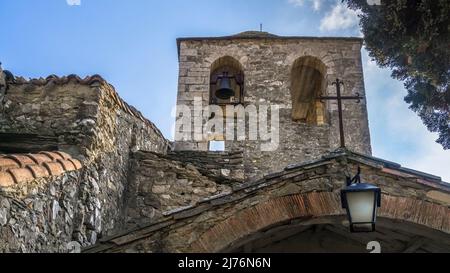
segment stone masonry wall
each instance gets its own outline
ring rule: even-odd
[[[195,205],[199,200],[231,191],[231,186],[233,185],[230,181],[224,182],[223,178],[219,174],[216,179],[211,172],[207,176],[203,175],[195,165],[188,162],[180,161],[172,159],[168,156],[152,153],[139,151],[133,154],[132,161],[132,166],[129,189],[127,193],[127,223],[130,227],[136,224],[150,223],[161,217],[169,211],[179,209],[188,206]]]
[[[71,241],[72,235],[76,233],[83,233],[91,240],[95,239],[95,232],[83,229],[82,222],[77,221],[79,215],[88,215],[88,221],[91,227],[97,226],[93,223],[99,218],[92,212],[85,211],[81,212],[78,210],[83,208],[77,203],[79,191],[84,186],[80,184],[83,173],[81,163],[66,153],[60,152],[44,152],[37,154],[16,154],[0,155],[0,252],[64,251],[69,249],[69,241],[73,247],[80,247],[80,243]]]
[[[154,124],[147,120],[135,109],[124,102],[118,95],[114,88],[99,76],[87,77],[83,79],[73,75],[60,78],[51,76],[45,79],[37,79],[28,81],[18,77],[14,83],[10,83],[6,94],[0,97],[0,137],[4,134],[35,135],[57,139],[56,145],[58,150],[66,152],[81,159],[90,161],[101,151],[108,151],[125,148],[115,146],[115,142],[120,138],[129,139],[128,146],[136,150],[142,149],[166,153],[168,142]]]
[[[225,152],[212,152],[190,151],[170,151],[166,156],[170,159],[193,164],[204,176],[211,177],[224,183],[232,183],[234,182],[243,183],[245,178],[243,159],[243,151]]]
[[[58,177],[40,178],[30,183],[26,183],[7,188],[0,188],[0,252],[67,252],[79,250],[82,245],[86,246],[95,243],[97,239],[97,234],[101,234],[102,228],[99,200],[89,198],[86,191],[89,187],[89,179],[83,170],[64,173]],[[98,194],[99,188],[92,195]]]
[[[252,234],[263,234],[278,225],[295,225],[303,222],[307,226],[323,222],[326,217],[344,216],[335,223],[342,227],[345,213],[340,204],[339,194],[344,185],[345,173],[355,173],[358,167],[362,167],[362,179],[378,186],[382,189],[382,205],[378,213],[379,217],[392,219],[396,223],[389,227],[388,235],[373,233],[373,239],[385,238],[387,243],[382,245],[385,252],[397,252],[409,245],[408,239],[400,243],[395,239],[406,238],[405,234],[412,233],[413,237],[421,235],[431,242],[442,243],[446,253],[450,248],[450,242],[447,237],[450,232],[450,187],[438,178],[403,169],[390,163],[367,159],[363,157],[348,154],[343,156],[329,157],[315,162],[302,164],[288,168],[281,172],[267,176],[254,183],[247,183],[239,187],[234,187],[231,193],[216,197],[201,200],[198,205],[182,210],[174,211],[158,221],[130,232],[112,237],[86,252],[205,252],[232,251],[238,248]],[[414,223],[428,228],[426,233],[421,229],[414,229],[404,223]],[[396,233],[398,237],[388,237]]]
[[[87,146],[88,137],[92,132],[93,119],[97,113],[98,109],[97,103],[99,99],[99,94],[93,91],[89,85],[80,85],[74,82],[68,82],[64,85],[57,85],[51,82],[45,85],[37,85],[30,82],[22,84],[10,84],[7,93],[0,101],[0,133],[13,133],[21,135],[30,134],[38,135],[42,137],[56,138],[58,149],[68,152],[72,154],[81,155],[85,153],[81,148]]]
[[[241,63],[245,77],[245,105],[276,104],[280,106],[280,137],[278,149],[274,152],[265,152],[260,149],[261,141],[227,141],[226,150],[244,150],[245,171],[248,178],[258,178],[265,174],[280,170],[290,163],[302,162],[314,159],[339,147],[339,137],[337,103],[333,101],[326,101],[326,123],[322,125],[312,125],[293,121],[291,117],[292,104],[290,91],[292,66],[297,59],[304,56],[312,56],[322,61],[326,67],[326,80],[328,84],[325,95],[336,95],[335,87],[330,84],[337,78],[344,81],[343,95],[365,95],[361,57],[361,40],[356,38],[295,38],[270,36],[265,38],[230,37],[205,39],[189,38],[179,40],[179,72],[178,105],[193,105],[194,97],[201,97],[204,105],[209,104],[209,81],[211,66],[215,60],[228,55]],[[359,104],[353,101],[344,102],[344,123],[347,146],[350,150],[366,154],[371,154],[370,138],[366,105],[366,101],[362,100]],[[176,150],[208,150],[207,140],[180,142],[175,143]]]
[[[61,78],[51,77],[45,79],[26,81],[18,77],[15,83],[10,83],[8,93],[1,99],[0,110],[0,134],[32,134],[42,136],[57,137],[57,150],[66,152],[83,163],[84,168],[68,181],[72,192],[68,202],[73,206],[67,210],[63,204],[67,198],[65,193],[66,187],[61,188],[61,197],[54,197],[48,188],[38,188],[31,194],[23,196],[21,200],[41,200],[47,210],[53,201],[57,202],[64,212],[57,224],[63,232],[60,237],[49,237],[36,246],[25,244],[26,238],[25,234],[34,232],[32,225],[24,225],[23,232],[14,233],[14,237],[2,237],[1,241],[6,244],[17,241],[10,250],[31,251],[62,251],[69,242],[73,240],[84,246],[95,243],[97,239],[121,229],[125,223],[124,193],[127,191],[129,171],[129,156],[132,151],[143,150],[166,153],[169,144],[157,128],[137,111],[122,100],[111,86],[98,76],[81,79],[75,76]],[[45,211],[29,211],[24,207],[17,207],[17,210],[9,210],[7,221],[2,228],[2,233],[11,235],[8,230],[14,229],[14,220],[26,214],[30,216],[43,217],[43,226],[53,224]],[[66,184],[62,182],[63,177],[57,177],[43,182],[50,187]],[[0,250],[8,251],[8,247]]]

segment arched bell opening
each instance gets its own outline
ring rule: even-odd
[[[293,64],[291,72],[291,87],[292,109],[292,119],[295,121],[315,125],[321,125],[326,123],[325,112],[325,107],[324,103],[316,99],[326,90],[326,65],[320,60],[311,56],[307,56],[297,59]]]
[[[210,104],[219,105],[226,105],[233,104],[231,105],[243,104],[244,100],[244,74],[242,65],[235,59],[229,56],[225,56],[218,59],[211,65],[210,82]]]

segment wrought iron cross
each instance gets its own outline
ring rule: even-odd
[[[360,94],[356,92],[356,96],[341,96],[341,91],[340,89],[341,85],[345,85],[343,84],[345,83],[338,79],[336,79],[336,81],[332,83],[332,84],[336,86],[336,96],[321,96],[317,99],[324,100],[337,100],[338,104],[339,123],[340,137],[340,142],[341,148],[345,148],[345,139],[343,122],[342,101],[343,100],[356,100],[358,104],[364,97],[360,96]]]

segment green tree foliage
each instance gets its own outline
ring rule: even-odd
[[[450,90],[449,85],[450,63],[450,23],[449,19],[450,7],[450,0],[382,0],[380,5],[368,5],[377,1],[357,0],[343,0],[352,9],[360,11],[360,25],[365,38],[365,45],[371,57],[376,61],[379,66],[393,69],[392,77],[399,80],[404,81],[408,93],[404,100],[410,104],[410,108],[418,114],[429,131],[439,133],[438,141],[445,149],[450,149]]]

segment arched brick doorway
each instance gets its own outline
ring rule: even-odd
[[[337,233],[341,236],[356,242],[362,243],[366,240],[371,240],[381,235],[376,233],[366,236],[351,234],[342,229],[342,221],[345,220],[344,212],[340,207],[340,199],[336,193],[328,192],[315,192],[307,194],[298,194],[271,199],[241,211],[214,226],[199,237],[190,247],[189,252],[218,252],[243,251],[246,245],[254,240],[252,236],[284,226],[295,228],[295,224],[305,229],[322,229]],[[378,214],[380,218],[379,225],[384,237],[385,243],[403,240],[402,245],[397,244],[388,248],[393,252],[402,251],[414,251],[430,249],[434,252],[450,252],[450,240],[448,239],[450,231],[450,211],[448,207],[412,198],[383,195],[382,200],[382,206]],[[348,251],[353,252],[351,247]]]

